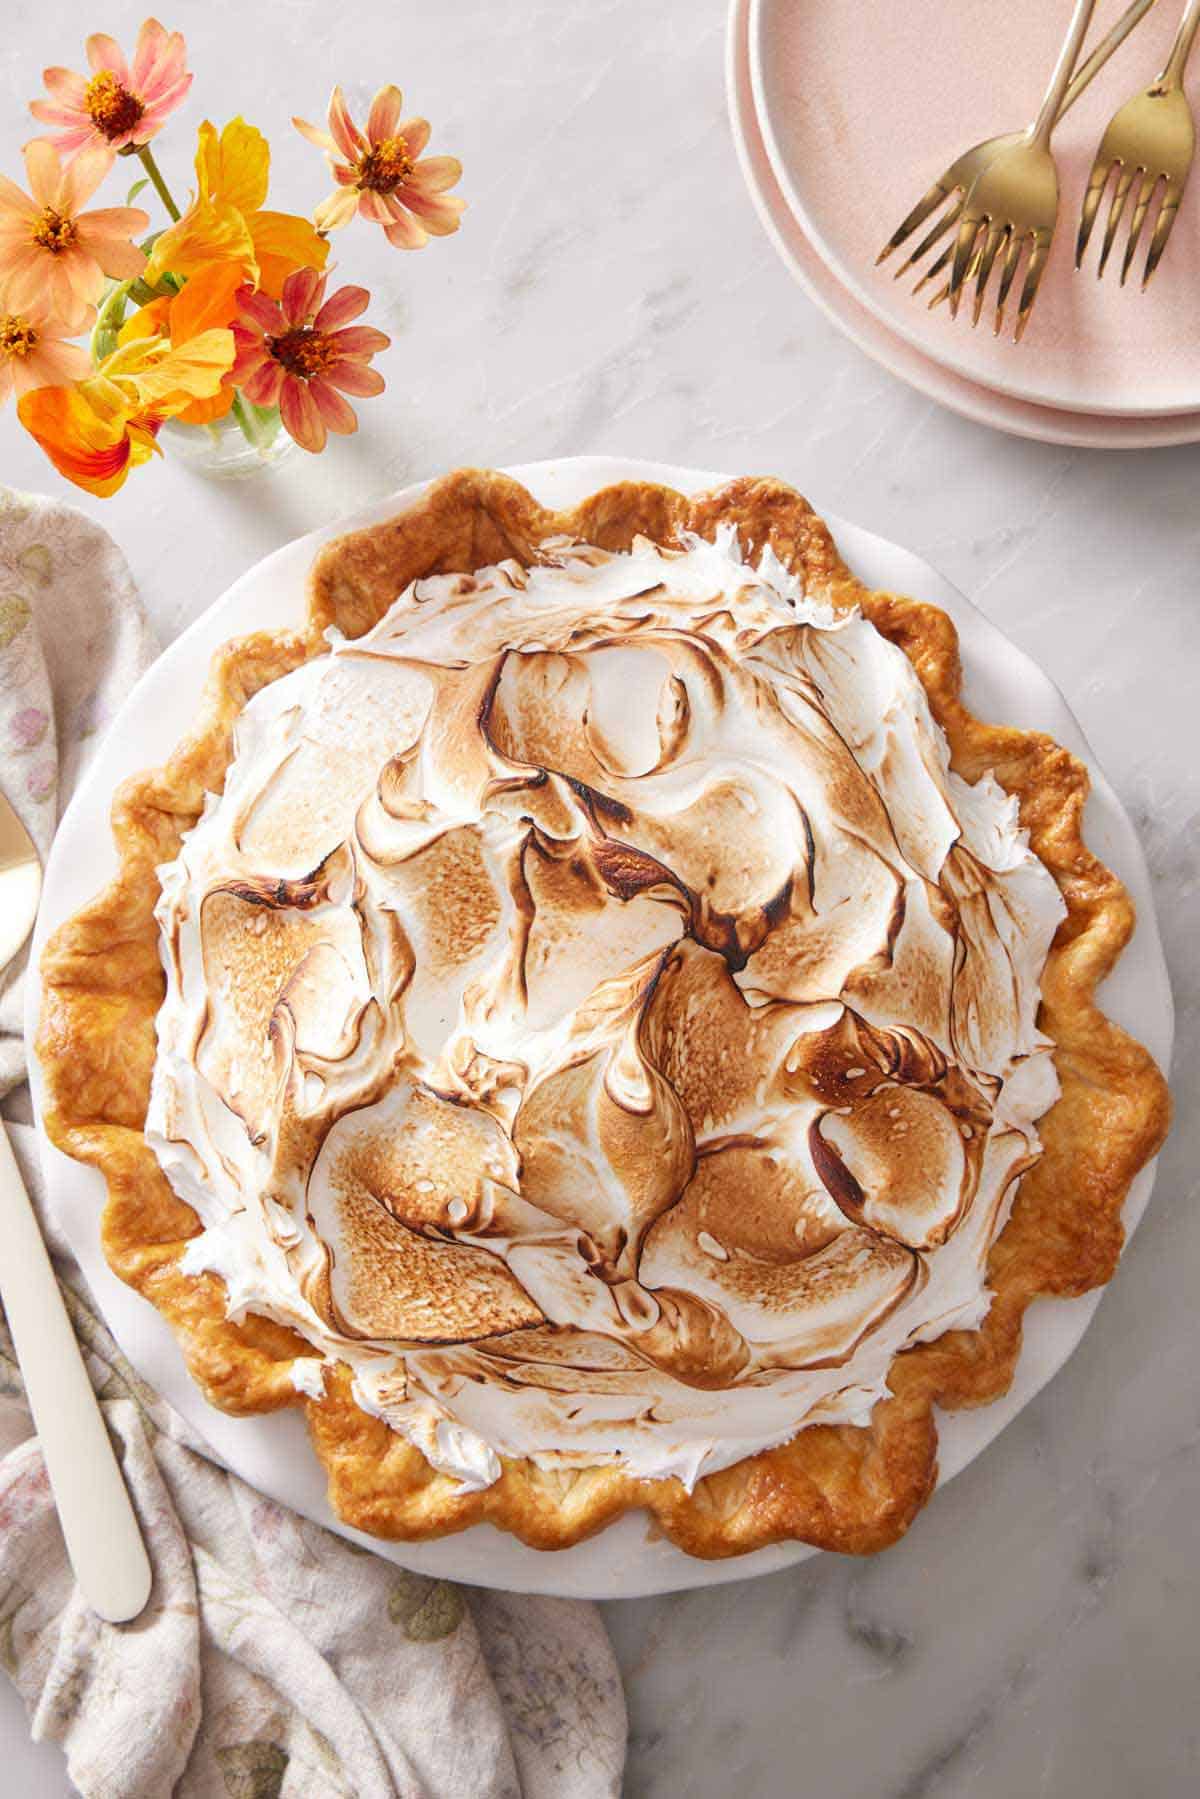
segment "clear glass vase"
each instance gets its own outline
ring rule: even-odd
[[[234,408],[222,418],[207,424],[186,424],[175,418],[164,423],[158,436],[166,455],[177,458],[195,472],[212,479],[227,480],[243,479],[277,465],[295,449],[294,441],[281,426],[278,409],[258,408],[239,395]]]

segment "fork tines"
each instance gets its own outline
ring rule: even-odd
[[[964,292],[974,285],[970,319],[974,327],[979,323],[994,270],[999,263],[1000,273],[995,290],[994,335],[1002,333],[1009,295],[1028,251],[1014,334],[1016,342],[1022,336],[1036,296],[1049,249],[1033,232],[1014,232],[1012,224],[974,217],[963,218],[967,197],[965,188],[948,186],[949,174],[933,185],[901,223],[877,257],[877,266],[902,247],[943,202],[950,202],[928,232],[893,272],[897,279],[916,268],[956,226],[956,233],[914,283],[912,293],[917,294],[946,272],[946,279],[927,303],[931,310],[949,301],[951,316],[957,318]]]
[[[1119,280],[1123,286],[1131,269],[1150,207],[1161,192],[1161,201],[1151,236],[1141,283],[1144,288],[1157,268],[1167,244],[1179,206],[1180,193],[1165,174],[1151,176],[1144,167],[1129,169],[1118,157],[1108,161],[1102,146],[1093,166],[1083,204],[1075,252],[1075,267],[1081,267],[1110,178],[1115,177],[1109,211],[1097,268],[1097,277],[1103,276],[1127,205],[1132,197],[1133,208]]]
[[[955,190],[946,185],[945,178],[934,183],[901,222],[877,256],[876,266],[883,264],[893,252],[901,247],[908,239]],[[961,214],[965,197],[959,188],[956,201],[947,211],[922,241],[893,273],[897,279],[924,256],[957,221]]]

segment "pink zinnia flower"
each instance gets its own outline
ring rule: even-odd
[[[33,389],[66,384],[83,379],[92,372],[87,350],[63,340],[61,325],[40,308],[32,308],[26,312],[13,312],[0,303],[0,406],[12,395],[20,396]]]
[[[86,39],[86,54],[92,73],[90,78],[58,66],[44,70],[43,79],[50,99],[30,102],[30,111],[38,121],[57,128],[48,138],[67,157],[86,146],[104,147],[110,152],[143,145],[156,135],[172,112],[182,103],[194,78],[185,68],[186,46],[182,33],[167,33],[158,21],[150,17],[141,25],[131,66],[112,37],[97,33]]]
[[[313,269],[301,269],[286,278],[279,303],[247,288],[240,296],[240,314],[232,327],[237,355],[228,379],[258,406],[279,406],[283,425],[301,447],[315,453],[324,448],[327,431],[349,435],[357,430],[357,416],[342,395],[369,396],[383,391],[384,379],[368,365],[373,354],[388,347],[391,339],[374,328],[350,325],[368,305],[371,295],[362,287],[344,286],[325,300],[326,277]]]
[[[391,245],[412,250],[424,246],[429,235],[444,236],[457,231],[466,202],[445,192],[459,181],[463,169],[456,158],[444,155],[418,160],[430,137],[430,125],[422,118],[401,119],[402,93],[392,84],[375,93],[364,134],[352,121],[340,86],[334,87],[328,110],[328,133],[296,117],[292,121],[301,134],[325,152],[339,187],[315,209],[314,223],[325,232],[347,224],[356,213],[381,225]]]
[[[8,304],[18,309],[38,304],[48,307],[72,331],[82,330],[108,276],[121,280],[137,277],[147,258],[130,239],[150,226],[148,213],[133,207],[103,208],[84,213],[81,209],[106,174],[111,160],[106,151],[90,150],[63,168],[57,149],[39,139],[26,146],[25,159],[30,195],[0,174],[0,287]]]

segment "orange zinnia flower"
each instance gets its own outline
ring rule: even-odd
[[[79,332],[87,322],[91,305],[100,298],[106,275],[121,280],[137,277],[147,260],[130,238],[150,225],[148,214],[135,207],[119,207],[80,211],[108,171],[109,159],[105,152],[86,152],[63,169],[57,149],[38,139],[26,146],[25,161],[31,196],[0,174],[0,282],[10,303],[19,308],[39,301],[50,306],[68,329]]]
[[[33,389],[51,384],[70,382],[87,375],[90,370],[90,360],[84,348],[62,340],[61,327],[39,308],[25,312],[13,312],[0,307],[0,406],[13,394],[20,396]]]
[[[50,98],[29,103],[34,118],[57,128],[47,139],[67,156],[85,147],[102,147],[110,154],[131,146],[140,147],[154,137],[188,93],[193,77],[185,68],[186,44],[180,32],[169,33],[152,17],[140,29],[131,67],[113,38],[99,33],[87,38],[86,53],[92,73],[90,78],[57,66],[45,70],[42,76]]]
[[[281,303],[248,291],[242,292],[240,316],[232,329],[238,352],[229,378],[257,406],[279,405],[283,425],[301,447],[315,453],[324,449],[327,431],[349,435],[357,430],[357,417],[342,395],[369,396],[383,391],[384,379],[368,365],[373,354],[389,346],[390,339],[378,329],[350,326],[369,304],[370,294],[363,287],[345,286],[325,300],[326,277],[309,268],[293,273],[284,284]]]
[[[156,239],[145,278],[153,284],[167,271],[183,277],[217,261],[236,263],[248,281],[277,297],[288,274],[304,266],[324,267],[329,247],[308,219],[264,209],[269,183],[270,149],[265,137],[239,117],[226,124],[219,134],[210,120],[200,126],[196,156],[197,194],[186,214]]]
[[[328,110],[328,133],[296,117],[292,121],[301,134],[325,152],[339,187],[317,208],[313,218],[320,229],[328,231],[348,223],[356,213],[381,225],[391,245],[412,250],[424,246],[429,235],[444,236],[457,231],[466,202],[446,192],[461,178],[462,166],[456,158],[444,155],[418,160],[430,137],[429,122],[420,118],[401,120],[402,93],[392,84],[378,90],[370,108],[365,134],[356,127],[349,114],[340,85],[334,87]]]

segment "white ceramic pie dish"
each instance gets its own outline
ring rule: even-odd
[[[345,1528],[327,1505],[324,1478],[299,1412],[235,1419],[213,1409],[190,1379],[170,1329],[157,1312],[113,1275],[103,1257],[97,1231],[104,1187],[99,1173],[64,1156],[42,1139],[52,1204],[115,1336],[134,1366],[207,1440],[217,1457],[259,1490],[401,1564],[431,1575],[513,1590],[609,1598],[709,1585],[780,1569],[816,1553],[804,1544],[785,1544],[719,1563],[702,1562],[649,1535],[645,1516],[631,1513],[592,1540],[563,1552],[538,1552],[485,1524],[434,1542],[388,1545]],[[306,574],[318,544],[331,536],[387,517],[422,491],[417,485],[282,548],[252,568],[169,648],[137,685],[100,746],[61,824],[49,861],[34,945],[35,963],[48,933],[96,892],[116,866],[107,823],[112,791],[124,776],[165,759],[196,711],[210,656],[225,640],[251,628],[297,625],[303,614]],[[867,584],[912,592],[949,612],[961,634],[967,699],[980,716],[1048,731],[1090,765],[1094,784],[1085,822],[1088,844],[1121,875],[1138,905],[1139,931],[1101,997],[1107,1010],[1148,1046],[1164,1067],[1169,1061],[1173,1025],[1171,1000],[1145,864],[1131,824],[1096,766],[1081,732],[1060,694],[1031,661],[920,558],[848,523],[829,520],[849,565]],[[1100,1301],[1097,1293],[1077,1301],[1039,1301],[1028,1314],[1022,1356],[1010,1394],[991,1407],[941,1417],[941,1480],[947,1480],[974,1459],[1071,1355]],[[716,485],[726,477],[706,471],[590,456],[512,469],[545,504],[568,505],[616,479],[658,480],[690,492]],[[1124,1212],[1128,1230],[1136,1226],[1153,1184],[1152,1165],[1135,1181]],[[40,1004],[39,983],[29,979],[26,1027],[32,1043]],[[40,1120],[44,1085],[31,1055],[34,1108]]]

